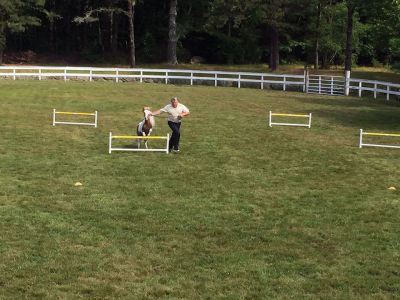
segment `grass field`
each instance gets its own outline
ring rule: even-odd
[[[400,293],[400,150],[367,148],[358,150],[358,133],[360,128],[373,131],[400,132],[400,106],[395,103],[354,98],[315,96],[303,94],[246,89],[96,82],[20,81],[0,81],[1,168],[0,185],[0,299],[7,299],[114,299],[267,299],[272,298],[291,299],[317,298],[324,299],[395,299]],[[107,153],[108,131],[118,134],[133,134],[143,106],[162,107],[175,94],[191,109],[191,115],[183,121],[181,154],[145,153]],[[99,128],[50,125],[52,108],[66,111],[99,112]],[[313,128],[267,127],[268,110],[290,113],[313,113]],[[163,116],[156,119],[155,135],[165,135],[169,130]],[[385,138],[393,144],[397,138]],[[81,187],[73,186],[79,180]],[[393,185],[397,191],[388,190]]]

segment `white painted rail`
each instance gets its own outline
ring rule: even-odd
[[[296,114],[278,113],[274,113],[271,111],[269,111],[269,127],[272,127],[272,125],[286,126],[305,127],[311,128],[312,113],[306,114]],[[307,119],[307,123],[297,123],[277,122],[273,122],[272,119],[273,116],[278,117],[283,117]]]
[[[364,137],[366,136],[385,137],[394,137],[398,139],[400,141],[400,134],[398,133],[384,133],[370,132],[366,132],[362,129],[360,129],[359,144],[359,148],[366,147],[370,147],[387,148],[391,148],[400,149],[400,143],[396,145],[385,144],[369,143],[364,143]]]
[[[361,79],[349,78],[349,89],[357,92],[360,98],[368,92],[373,95],[375,100],[379,94],[386,96],[386,100],[390,100],[390,95],[393,98],[398,99],[400,96],[400,84],[393,83],[387,82]]]
[[[123,135],[125,136],[117,135],[119,136],[113,135],[111,131],[109,134],[109,148],[108,150],[110,155],[113,151],[141,152],[165,152],[167,155],[169,152],[169,143],[170,137],[168,133],[166,136],[131,136]],[[148,148],[150,149],[142,148],[131,148],[113,147],[113,141],[116,140],[141,140],[144,139],[142,140],[151,139],[166,140],[165,148]]]
[[[336,95],[343,95],[343,90],[357,92],[359,97],[369,94],[376,98],[380,94],[386,96],[387,101],[391,97],[396,99],[400,98],[400,84],[386,82],[352,78],[345,79],[341,76],[307,75],[307,72],[301,75],[267,73],[245,72],[212,71],[194,70],[168,69],[126,68],[71,67],[39,66],[0,66],[0,78],[10,78],[14,80],[25,78],[42,80],[45,79],[60,79],[65,81],[72,80],[85,80],[92,81],[101,79],[108,80],[112,80],[116,82],[132,80],[136,80],[140,82],[149,81],[155,81],[162,82],[166,84],[173,83],[193,85],[197,84],[218,86],[249,87],[264,89],[266,88],[279,89],[286,91],[288,87],[305,92],[315,92]]]
[[[55,124],[72,125],[95,126],[93,127],[97,128],[98,124],[98,111],[93,112],[95,113],[79,112],[70,112],[56,111],[56,109],[53,109],[52,120],[52,125],[55,126],[57,125]],[[59,121],[57,118],[58,115],[69,116],[81,116],[85,117],[94,118],[93,122],[80,122],[68,120]]]
[[[106,68],[84,67],[52,67],[30,66],[0,66],[0,78],[11,78],[16,81],[19,78],[29,78],[41,80],[49,78],[61,79],[65,81],[75,79],[93,81],[97,79],[101,79],[112,80],[116,82],[123,80],[136,80],[142,82],[148,80],[156,81],[157,80],[166,84],[177,82],[181,84],[190,84],[188,85],[202,84],[218,86],[224,86],[228,85],[240,88],[245,87],[254,87],[263,89],[270,85],[277,89],[286,90],[290,86],[294,87],[299,90],[304,90],[304,75],[293,75],[266,73],[242,72],[213,71],[191,70],[159,69],[129,68]]]

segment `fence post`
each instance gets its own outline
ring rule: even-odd
[[[239,74],[238,77],[238,88],[241,88],[241,74]]]
[[[92,82],[93,80],[93,76],[92,78],[93,74],[92,68],[90,68],[90,74],[89,81]]]
[[[144,82],[143,81],[143,70],[141,70],[140,73],[140,83]]]
[[[309,69],[305,68],[304,73],[304,79],[303,92],[308,93],[308,77],[309,75],[308,70]]]
[[[333,95],[333,91],[334,93],[333,88],[334,84],[333,83],[334,79],[333,81],[333,77],[331,77],[331,95]]]
[[[116,83],[120,82],[119,81],[119,71],[120,70],[116,69]]]
[[[391,86],[387,85],[387,89],[386,100],[389,101],[390,97],[389,99],[390,95],[389,93],[390,91],[390,87]]]
[[[217,73],[214,74],[215,82],[215,87],[217,87]]]
[[[262,74],[261,79],[261,89],[264,89],[264,77]]]
[[[64,80],[66,83],[67,79],[67,68],[64,68]]]
[[[283,91],[286,91],[286,77],[284,74],[283,79]]]
[[[322,77],[323,76],[319,75],[318,84],[318,91],[320,95],[321,93],[321,87],[322,81]]]
[[[13,72],[13,80],[16,80],[16,70],[14,67]]]
[[[377,90],[376,92],[377,87],[377,83],[374,83],[374,99],[378,98],[377,97]]]
[[[192,87],[193,83],[193,72],[191,72],[190,84]]]
[[[43,79],[42,78],[41,73],[42,73],[40,67],[39,70],[39,80]]]
[[[168,84],[168,71],[166,71],[165,85],[166,84]]]
[[[351,71],[350,70],[346,70],[345,73],[345,96],[349,96],[350,84]]]
[[[359,97],[362,97],[362,81],[360,81],[359,84],[359,93],[358,91]]]

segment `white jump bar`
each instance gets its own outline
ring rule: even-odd
[[[312,113],[307,114],[309,115],[288,114],[275,114],[271,112],[273,111],[269,111],[269,127],[272,127],[272,125],[286,126],[290,126],[303,127],[311,128],[312,114]],[[299,117],[306,118],[308,119],[308,123],[298,123],[272,122],[272,117],[274,116],[278,116],[295,117]]]
[[[400,149],[400,146],[398,145],[391,145],[377,144],[363,143],[363,136],[383,136],[400,137],[400,134],[392,134],[378,133],[374,133],[364,132],[363,129],[360,129],[359,148],[366,147],[372,147],[385,148],[389,148]]]
[[[52,124],[54,126],[56,126],[56,124],[73,125],[92,126],[93,126],[96,128],[97,128],[98,122],[98,112],[97,110],[93,113],[70,112],[57,112],[56,109],[53,109]],[[77,115],[92,116],[94,117],[94,121],[93,123],[85,122],[76,122],[62,121],[58,121],[57,122],[56,117],[58,114],[69,115]]]
[[[147,137],[143,136],[113,136],[111,131],[109,134],[109,154],[110,154],[114,151],[138,152],[165,152],[167,155],[169,152],[169,141],[170,137],[168,133],[167,136],[151,136]],[[150,149],[134,148],[113,148],[112,145],[113,139],[147,139],[165,139],[166,141],[166,147],[164,148],[154,148]]]

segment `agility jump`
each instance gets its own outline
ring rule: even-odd
[[[272,111],[269,111],[269,127],[272,127],[272,125],[290,126],[305,127],[311,128],[312,113],[306,114],[294,114],[276,113],[272,113]],[[273,122],[272,119],[273,116],[280,117],[289,117],[302,118],[306,118],[308,119],[308,123],[289,123],[277,122]]]
[[[381,144],[377,144],[363,143],[363,136],[371,136],[390,137],[400,137],[400,134],[394,134],[382,133],[368,132],[364,132],[363,129],[360,129],[360,135],[359,144],[359,148],[366,147],[371,147],[390,148],[395,148],[400,149],[400,145],[393,145]]]
[[[56,124],[76,125],[91,126],[95,126],[93,127],[97,128],[98,118],[98,113],[96,110],[94,113],[78,112],[57,112],[56,109],[53,109],[53,126],[56,126]],[[62,121],[57,121],[56,118],[57,115],[61,115],[80,116],[93,116],[94,118],[93,123],[86,122],[82,122]]]
[[[169,141],[170,137],[168,133],[167,136],[117,136],[113,136],[111,131],[109,134],[109,154],[111,154],[113,150],[114,151],[120,151],[141,152],[165,152],[167,155],[169,152]],[[162,139],[166,140],[166,144],[165,148],[155,148],[151,149],[150,147],[149,149],[143,148],[145,149],[137,148],[113,148],[112,146],[113,140],[124,140],[122,139],[128,140],[132,140],[134,139],[139,140],[144,139],[142,140],[153,139]]]

